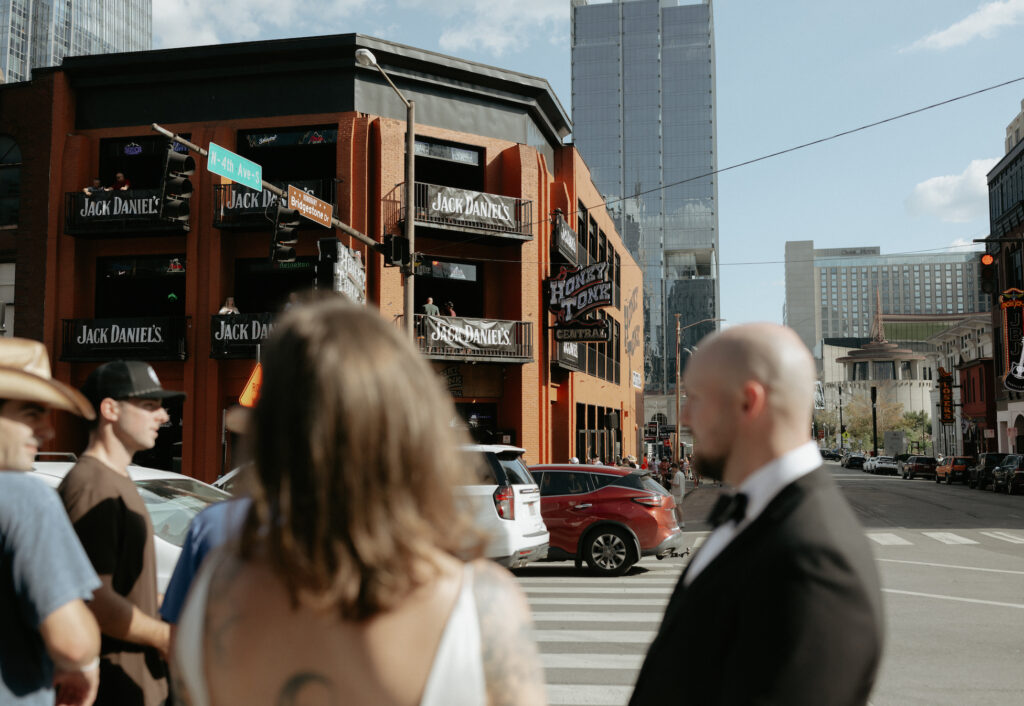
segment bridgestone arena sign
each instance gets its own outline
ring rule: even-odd
[[[479,224],[494,229],[516,231],[519,226],[516,209],[516,199],[497,195],[437,186],[429,184],[427,193],[429,215],[431,219],[448,220]]]
[[[513,337],[513,328],[516,322],[463,318],[459,317],[423,316],[424,333],[427,347],[434,349],[448,349],[459,351],[506,352],[510,354],[515,353],[515,345]]]
[[[609,307],[612,303],[612,283],[606,280],[610,264],[601,262],[582,267],[568,268],[562,267],[558,276],[548,280],[549,296],[549,310],[556,315],[558,324],[570,322],[580,317],[585,313],[598,308]]]

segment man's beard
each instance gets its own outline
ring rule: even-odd
[[[726,461],[726,456],[707,456],[699,454],[694,454],[692,458],[692,462],[697,473],[701,476],[716,481],[721,482],[723,478]]]

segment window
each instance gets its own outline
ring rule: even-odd
[[[20,149],[12,137],[5,135],[0,135],[0,226],[12,226],[18,224],[22,158]]]
[[[544,471],[540,486],[541,495],[545,497],[550,496],[582,494],[590,491],[589,473],[580,472]]]

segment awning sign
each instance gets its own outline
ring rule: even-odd
[[[566,325],[552,327],[556,341],[595,342],[609,342],[611,338],[611,328],[609,320],[604,319],[587,322],[582,321]]]
[[[1014,288],[1004,291],[1000,297],[1000,307],[1003,319],[1003,355],[1004,384],[1005,388],[1012,391],[1024,391],[1024,291]]]
[[[951,424],[955,422],[955,413],[953,395],[953,378],[952,374],[939,367],[938,371],[939,373],[940,409],[940,420],[942,424]]]
[[[435,316],[422,316],[427,347],[435,349],[450,349],[456,351],[506,352],[512,354],[516,351],[513,333],[515,322],[511,321]]]
[[[433,185],[427,185],[427,191],[429,216],[436,219],[474,223],[494,228],[515,231],[519,228],[516,206],[516,199],[510,197]]]

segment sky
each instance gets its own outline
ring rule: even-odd
[[[714,0],[722,314],[728,326],[753,320],[783,322],[785,241],[813,240],[816,248],[879,246],[884,253],[963,251],[988,234],[986,173],[1004,156],[1005,128],[1024,106],[1024,80],[826,142],[744,166],[732,166],[1024,77],[1024,0],[860,0],[856,2],[806,0]],[[570,0],[161,0],[153,6],[154,48],[356,32],[545,78],[571,116]]]

